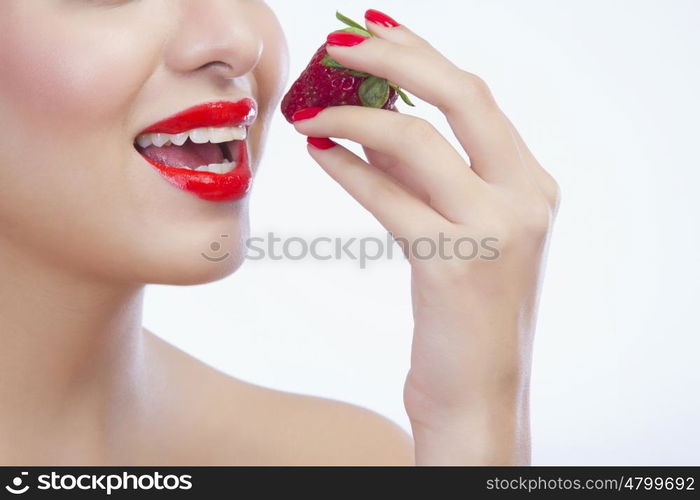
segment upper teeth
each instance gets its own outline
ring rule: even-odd
[[[182,146],[189,139],[196,144],[211,143],[218,144],[238,140],[245,140],[247,136],[247,129],[244,127],[207,127],[190,130],[179,134],[151,133],[139,135],[136,140],[137,144],[143,148],[153,145],[160,147],[171,144]]]

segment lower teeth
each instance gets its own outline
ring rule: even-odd
[[[225,174],[231,172],[236,166],[235,162],[224,161],[226,162],[215,164],[203,165],[198,167],[194,169],[186,167],[184,168],[190,170],[194,170],[198,172],[208,172],[218,174]]]

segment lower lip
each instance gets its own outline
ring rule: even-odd
[[[154,166],[169,183],[180,189],[191,193],[204,200],[214,202],[227,202],[239,200],[246,196],[251,187],[252,173],[250,168],[247,141],[243,140],[239,144],[239,153],[236,166],[231,172],[224,174],[219,174],[176,168],[161,164],[148,158],[144,157],[150,164]]]

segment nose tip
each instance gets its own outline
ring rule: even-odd
[[[166,64],[172,69],[180,73],[201,72],[223,79],[230,79],[242,76],[253,70],[259,62],[263,51],[262,39],[254,28],[254,20],[246,13],[245,2],[233,2],[229,0],[198,0],[186,3],[183,9],[181,21],[178,25],[166,48]]]

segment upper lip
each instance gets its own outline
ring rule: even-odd
[[[200,104],[181,111],[150,126],[137,135],[152,133],[179,134],[194,129],[206,127],[225,127],[250,126],[255,120],[257,116],[257,105],[254,99],[247,97],[235,102],[222,100]]]

